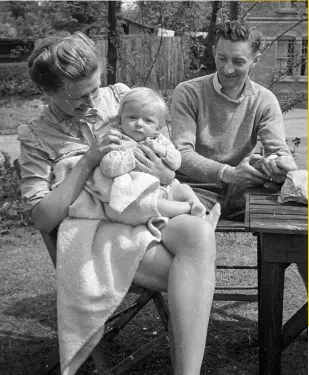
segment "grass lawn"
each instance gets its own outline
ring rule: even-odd
[[[11,222],[9,227],[0,212],[1,292],[0,321],[1,354],[0,361],[0,375],[36,375],[44,365],[48,356],[58,350],[56,312],[55,272],[39,233],[32,227],[18,227]],[[214,302],[212,310],[203,368],[201,374],[222,375],[258,375],[257,310],[257,303],[233,302]],[[132,323],[105,348],[112,363],[118,362],[127,355],[148,342],[149,338],[158,335],[162,330],[155,309],[150,305],[137,315]],[[228,234],[218,233],[217,238],[218,264],[247,264],[251,265],[256,263],[256,238],[249,234]],[[5,103],[3,117],[7,111],[13,122],[7,121],[0,130],[0,149],[9,152],[13,160],[19,153],[19,145],[14,134],[19,118],[24,121],[27,115],[32,116],[41,109],[42,103],[35,99],[31,104],[15,102],[18,112],[10,107],[11,103]],[[282,366],[282,375],[308,375],[308,343],[307,332],[303,332],[283,353]],[[131,368],[127,375],[163,375],[172,374],[167,343],[160,346],[147,358]],[[294,265],[287,269],[284,302],[284,320],[288,319],[306,300],[306,292]],[[307,168],[307,118],[301,109],[287,116],[285,123],[288,140],[297,137],[302,138],[301,147],[296,151],[302,168]],[[224,271],[217,271],[217,285],[255,285],[257,278],[253,271]],[[78,375],[96,374],[92,361],[88,360],[78,371]],[[0,196],[0,208],[3,203]]]
[[[14,228],[0,238],[1,260],[2,300],[0,313],[1,329],[1,352],[0,375],[34,375],[39,373],[49,354],[57,351],[55,276],[51,261],[40,237],[36,230],[31,227],[25,228]],[[214,302],[212,312],[202,374],[223,375],[252,375],[258,373],[257,321],[257,304],[238,302]],[[113,342],[105,348],[112,363],[118,361],[130,352],[147,343],[148,338],[163,331],[152,305],[136,316],[134,324],[129,325],[124,332],[115,338]],[[256,256],[256,238],[249,234],[217,234],[219,264],[244,263],[242,264],[254,264]],[[307,375],[307,332],[303,332],[283,353],[282,375]],[[147,358],[133,367],[127,374],[161,375],[172,374],[167,343],[160,346]],[[291,266],[287,271],[284,309],[284,321],[306,301],[306,293],[295,267]],[[235,283],[255,284],[257,278],[249,271],[238,273],[231,271],[227,274],[218,273],[217,283],[228,285]],[[88,360],[78,372],[78,375],[95,374],[92,361]]]

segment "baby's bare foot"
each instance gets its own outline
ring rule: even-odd
[[[192,216],[205,217],[206,213],[206,209],[202,203],[198,200],[196,201],[189,201],[190,207],[191,205],[191,210],[190,212]]]

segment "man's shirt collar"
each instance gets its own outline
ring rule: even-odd
[[[239,99],[235,100],[231,99],[221,92],[222,86],[219,81],[218,78],[218,74],[217,71],[214,75],[213,80],[213,86],[215,90],[218,94],[222,96],[231,102],[236,103],[241,103],[247,94],[248,95],[255,95],[256,93],[251,81],[249,77],[246,79],[244,88],[241,95]]]

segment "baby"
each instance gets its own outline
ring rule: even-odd
[[[122,133],[120,148],[105,155],[89,177],[82,192],[70,208],[69,215],[73,217],[100,219],[104,218],[133,226],[144,224],[160,227],[160,222],[181,214],[189,214],[206,218],[206,209],[189,185],[181,184],[175,179],[168,185],[160,185],[158,178],[150,174],[142,172],[138,167],[138,157],[145,154],[139,147],[140,143],[146,145],[172,170],[177,170],[181,163],[180,153],[170,141],[157,131],[165,124],[166,106],[162,97],[153,90],[146,88],[134,88],[127,93],[122,100],[116,121],[111,125],[117,127]],[[55,177],[52,186],[52,190],[63,180],[77,162],[81,156],[78,155],[59,161],[54,168]],[[216,204],[207,217],[215,229],[220,215],[220,205]]]
[[[180,153],[170,141],[157,131],[165,125],[165,118],[167,109],[164,100],[158,93],[151,89],[142,87],[130,90],[123,98],[119,109],[117,126],[123,134],[120,149],[109,153],[103,157],[100,166],[102,171],[106,176],[114,178],[133,171],[138,172],[140,171],[136,164],[136,155],[144,152],[139,148],[139,144],[144,144],[150,148],[171,170],[176,170],[180,167],[181,161],[181,157]],[[157,200],[157,209],[161,216],[170,218],[182,214],[191,214],[197,216],[205,217],[206,212],[205,208],[189,185],[181,184],[175,180],[171,184],[159,186],[159,194]],[[119,202],[124,198],[119,196]],[[143,178],[148,178],[145,174]]]

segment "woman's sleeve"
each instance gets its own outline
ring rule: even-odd
[[[116,95],[117,97],[118,95],[118,100],[121,101],[122,99],[129,90],[130,92],[130,88],[126,85],[122,83],[118,83],[112,86]]]
[[[287,145],[282,114],[279,103],[277,99],[274,94],[267,90],[265,94],[264,93],[265,99],[261,105],[261,110],[262,114],[259,122],[257,126],[257,134],[261,141],[263,148],[265,158],[266,157],[280,153],[280,155],[287,155],[291,156],[289,148]]]
[[[39,203],[42,198],[51,191],[51,183],[53,179],[53,163],[49,159],[46,153],[37,147],[35,137],[30,129],[25,135],[24,128],[21,132],[19,128],[20,150],[19,162],[21,171],[21,194],[24,201],[24,205],[23,207],[25,211],[30,211],[35,205]]]

